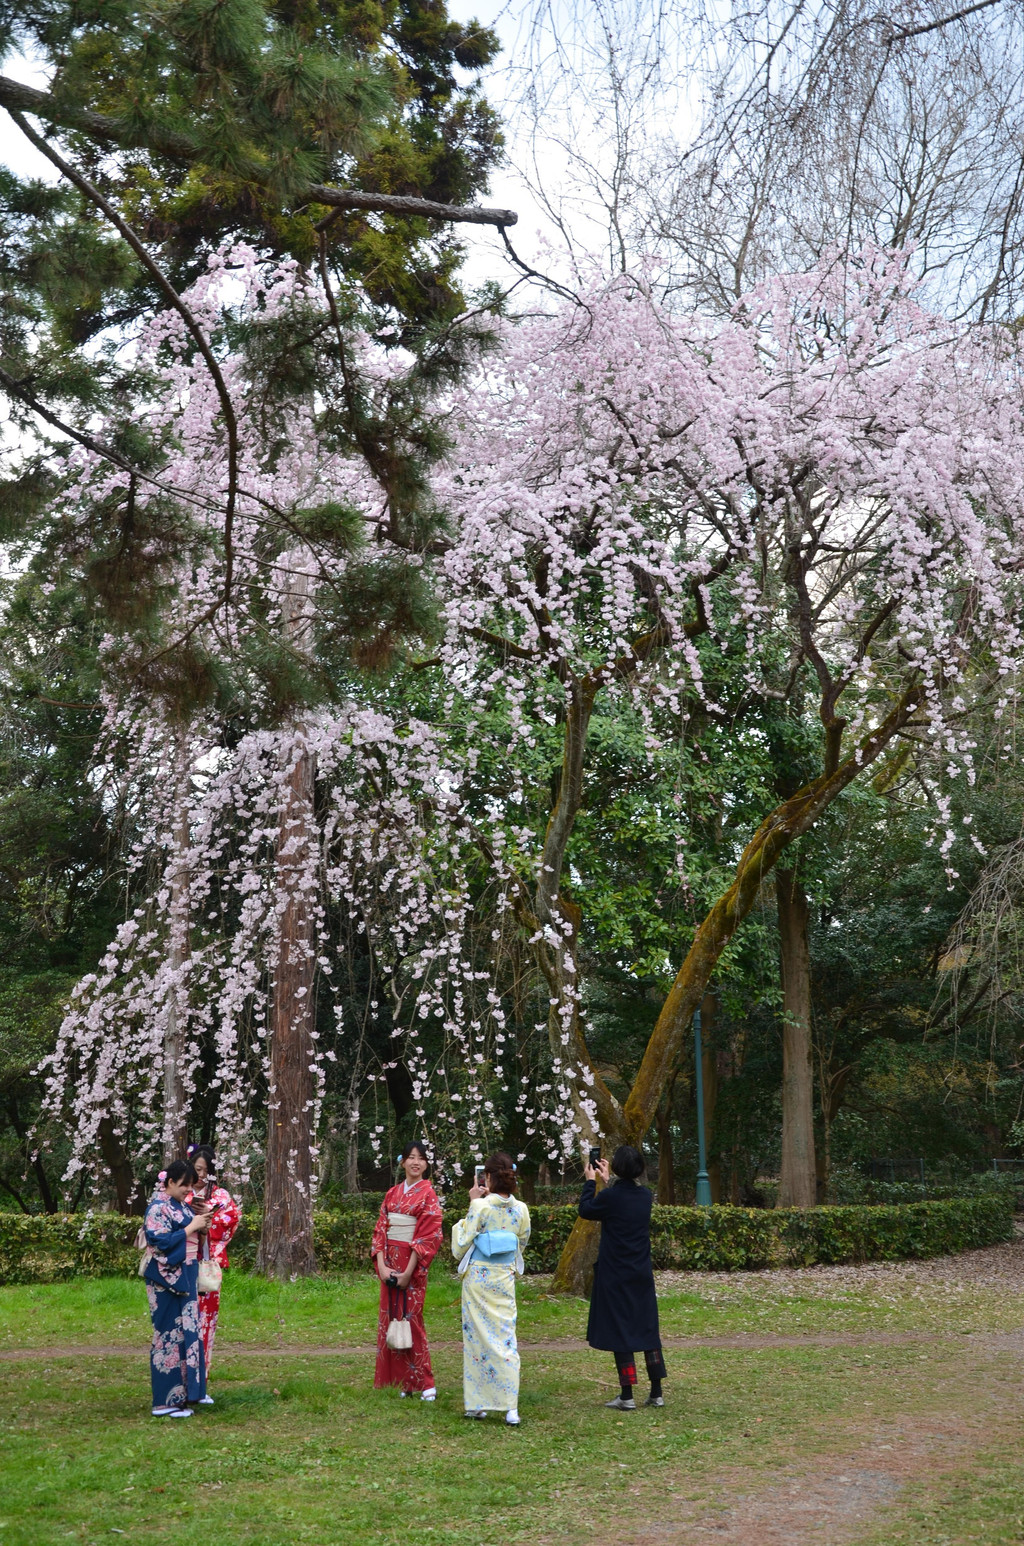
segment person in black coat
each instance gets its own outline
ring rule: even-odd
[[[610,1165],[603,1159],[597,1168],[587,1165],[579,1209],[580,1217],[602,1223],[586,1337],[592,1348],[613,1352],[620,1383],[620,1395],[605,1405],[616,1410],[635,1410],[634,1387],[637,1381],[634,1349],[643,1350],[651,1389],[646,1406],[663,1407],[662,1380],[667,1377],[661,1345],[657,1302],[650,1248],[651,1190],[639,1183],[646,1167],[640,1151],[625,1144],[616,1150]],[[599,1194],[595,1189],[598,1173],[607,1184]],[[609,1169],[615,1180],[611,1185]]]

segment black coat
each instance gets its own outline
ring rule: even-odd
[[[614,1352],[660,1349],[660,1331],[650,1245],[650,1222],[653,1199],[650,1189],[630,1181],[616,1181],[597,1194],[594,1181],[584,1183],[578,1214],[585,1219],[599,1221],[602,1227],[589,1314],[587,1340],[592,1347]]]

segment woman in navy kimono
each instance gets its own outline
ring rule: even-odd
[[[151,1354],[152,1410],[153,1416],[186,1417],[193,1415],[189,1404],[200,1401],[206,1393],[205,1366],[198,1301],[198,1236],[208,1225],[210,1215],[195,1215],[184,1200],[198,1180],[192,1163],[177,1159],[163,1172],[145,1215],[146,1259],[144,1271],[153,1329]]]
[[[650,1226],[653,1198],[650,1190],[639,1183],[645,1169],[644,1157],[635,1147],[623,1145],[616,1149],[610,1165],[603,1159],[596,1169],[588,1165],[578,1211],[582,1218],[601,1222],[601,1237],[590,1304],[587,1339],[592,1347],[614,1353],[621,1394],[605,1405],[618,1410],[635,1410],[634,1386],[637,1382],[635,1350],[643,1350],[651,1389],[645,1406],[663,1407],[662,1385],[666,1372],[661,1345],[658,1309],[651,1255]],[[601,1192],[595,1192],[598,1173],[607,1184]]]

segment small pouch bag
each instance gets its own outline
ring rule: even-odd
[[[386,1337],[386,1346],[393,1351],[409,1351],[412,1347],[412,1331],[407,1308],[407,1290],[389,1290],[388,1296],[389,1322]],[[400,1294],[402,1313],[400,1317],[396,1314]]]
[[[199,1294],[219,1292],[222,1282],[222,1269],[219,1263],[209,1258],[201,1258],[198,1263],[197,1290]]]

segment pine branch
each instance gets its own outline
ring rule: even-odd
[[[203,621],[209,621],[220,608],[230,602],[234,564],[233,531],[237,499],[239,448],[238,426],[233,402],[218,361],[208,340],[190,308],[164,274],[134,230],[95,186],[75,167],[68,162],[40,135],[36,133],[17,110],[7,108],[11,118],[41,153],[104,214],[149,273],[169,304],[183,320],[201,355],[214,384],[227,434],[228,477],[222,534],[224,549],[224,577],[221,595],[204,616],[193,625],[191,632]]]
[[[201,157],[200,148],[192,138],[159,126],[151,126],[144,134],[131,130],[115,118],[61,101],[55,96],[0,75],[0,105],[12,113],[28,112],[49,123],[84,134],[88,138],[127,149],[143,148],[174,161],[197,162]],[[341,211],[363,211],[503,227],[517,224],[516,211],[475,206],[451,205],[421,198],[361,192],[312,183],[303,190],[297,202],[324,204]]]

